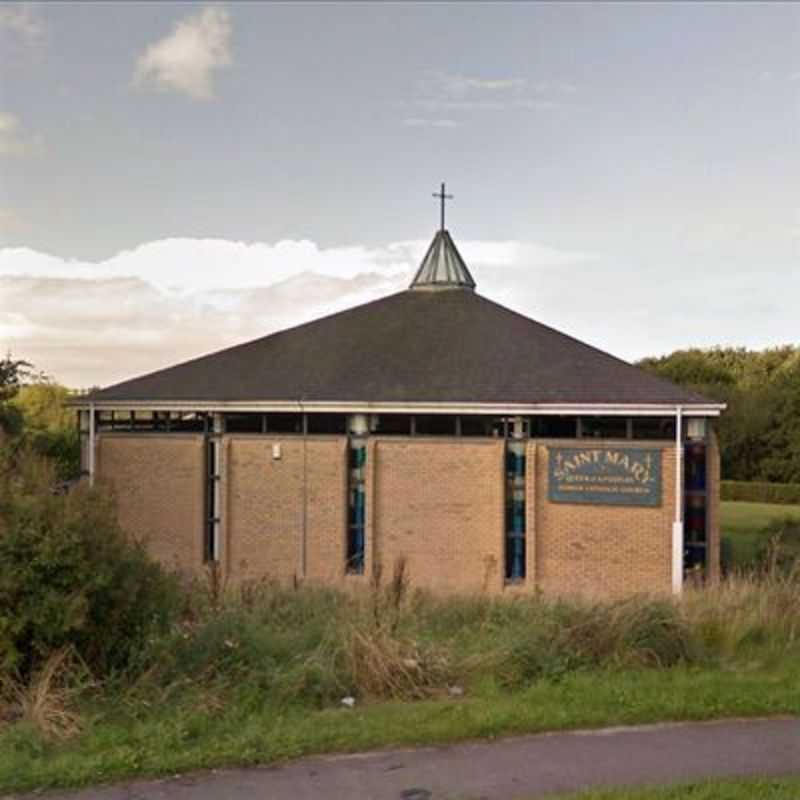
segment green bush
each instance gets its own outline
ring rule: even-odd
[[[139,672],[150,668],[149,680],[165,687],[187,680],[195,684],[234,687],[247,703],[264,703],[267,698],[273,701],[319,705],[341,697],[346,691],[336,640],[340,622],[339,608],[347,601],[342,595],[327,589],[283,589],[268,582],[255,586],[247,584],[227,594],[216,608],[203,602],[203,595],[196,586],[188,598],[193,605],[180,624],[150,642],[138,659]]]
[[[40,455],[51,460],[55,467],[57,476],[61,480],[67,481],[78,478],[80,474],[80,441],[78,432],[75,427],[67,430],[57,431],[33,431],[28,434],[28,438],[34,451]]]
[[[759,482],[733,481],[721,481],[721,499],[725,501],[748,502],[789,505],[800,504],[800,484],[790,484]]]
[[[668,601],[633,598],[625,601],[593,605],[579,602],[541,603],[508,651],[508,659],[500,668],[503,683],[513,688],[544,678],[553,680],[576,670],[616,667],[668,667],[697,660],[701,652],[681,615],[679,607]]]
[[[178,606],[177,583],[146,556],[141,547],[126,540],[117,523],[113,499],[101,491],[82,486],[62,497],[47,491],[47,474],[37,489],[24,484],[25,470],[15,486],[5,488],[0,509],[0,671],[15,671],[25,679],[56,649],[70,645],[97,676],[125,668],[155,630],[164,629],[174,616]]]

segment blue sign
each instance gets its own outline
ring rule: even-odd
[[[549,501],[557,503],[660,507],[662,492],[661,468],[662,454],[661,449],[654,448],[587,447],[583,448],[549,448]]]

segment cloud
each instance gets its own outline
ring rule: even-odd
[[[507,110],[545,111],[564,106],[567,97],[579,91],[574,84],[565,81],[549,80],[532,81],[522,77],[482,77],[431,71],[418,80],[414,97],[403,105],[421,109],[429,113],[454,114],[469,112],[497,112]],[[408,119],[419,120],[419,128],[432,117],[408,117],[403,123],[408,125]],[[461,124],[458,120],[452,119],[452,127]],[[431,123],[426,127],[435,127]]]
[[[25,131],[18,117],[8,112],[0,112],[0,156],[7,156],[11,157],[37,154],[43,151],[43,138],[39,135],[31,135]]]
[[[44,33],[44,26],[37,8],[32,3],[19,3],[21,4],[4,5],[0,6],[0,31],[14,37],[27,46],[36,46],[41,40]]]
[[[177,91],[199,100],[208,100],[214,96],[212,82],[213,72],[231,64],[231,39],[232,27],[229,14],[225,9],[215,6],[208,6],[195,15],[187,17],[176,24],[173,33],[150,45],[137,61],[133,81],[137,87],[149,87],[162,91]]]
[[[378,248],[355,246],[323,249],[310,241],[281,241],[273,244],[235,242],[216,239],[170,239],[148,243],[98,263],[69,260],[22,247],[0,247],[0,351],[11,350],[70,386],[104,385],[296,324],[406,288],[429,243],[424,240],[400,241]],[[479,283],[496,293],[530,271],[591,260],[592,256],[524,242],[466,241],[458,244]]]
[[[428,240],[397,241],[381,247],[351,246],[324,249],[311,241],[239,242],[216,239],[169,239],[145,244],[101,262],[69,260],[22,247],[0,247],[0,353],[9,349],[71,387],[105,385],[294,325],[406,288],[428,245]],[[796,339],[796,313],[785,298],[800,295],[800,272],[788,272],[777,265],[731,271],[729,263],[698,258],[691,280],[664,262],[633,263],[531,241],[458,240],[458,245],[482,294],[539,321],[629,360],[678,348],[722,344],[762,347]]]
[[[528,80],[521,78],[498,78],[494,79],[470,77],[458,74],[434,73],[429,79],[430,83],[435,87],[441,88],[446,94],[463,95],[473,91],[484,92],[498,92],[523,89],[527,86]]]

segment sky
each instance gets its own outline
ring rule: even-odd
[[[483,295],[630,361],[691,346],[733,345],[755,348],[798,342],[800,293],[800,5],[757,3],[370,4],[0,3],[0,347],[71,387],[103,386],[406,288],[438,224],[439,207],[432,193],[448,182],[447,224]]]

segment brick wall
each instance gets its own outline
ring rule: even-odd
[[[114,487],[118,503],[120,524],[127,533],[145,544],[151,555],[167,567],[189,575],[199,575],[203,566],[204,503],[203,494],[204,470],[203,437],[199,435],[161,436],[112,433],[99,435],[97,439],[97,480],[107,482]]]
[[[503,477],[503,442],[447,439],[387,439],[376,440],[372,452],[372,466],[374,470],[374,491],[372,495],[372,524],[368,532],[385,575],[390,576],[398,559],[406,559],[411,585],[446,592],[500,591],[503,579],[504,494]]]
[[[302,577],[302,533],[305,526],[305,562],[307,579],[332,583],[340,581],[344,575],[346,507],[346,437],[308,438],[305,447],[300,437],[265,437],[226,435],[224,473],[226,516],[224,524],[225,561],[228,574],[233,580],[266,577],[288,582]],[[280,446],[280,459],[273,459],[273,445]]]
[[[549,503],[548,496],[548,447],[575,446],[574,441],[530,441],[527,446],[527,579],[522,585],[504,586],[504,442],[485,439],[404,438],[372,437],[368,442],[366,556],[365,576],[344,576],[347,526],[347,437],[308,437],[305,447],[301,438],[227,434],[222,440],[221,491],[221,560],[231,580],[266,577],[288,582],[303,576],[302,530],[306,524],[305,571],[307,580],[348,587],[366,584],[379,563],[387,580],[399,559],[406,559],[412,585],[444,592],[502,591],[617,596],[634,592],[669,592],[671,588],[671,528],[674,515],[675,446],[664,443],[640,444],[662,450],[662,506],[655,508],[622,507]],[[197,574],[202,570],[204,457],[202,435],[112,434],[98,436],[98,477],[116,485],[122,525],[168,567]],[[719,452],[715,436],[709,449],[709,574],[712,579],[719,575]],[[634,448],[637,442],[591,442]],[[273,445],[280,445],[281,457],[273,460]]]
[[[535,502],[535,572],[531,569],[530,558],[528,576],[535,576],[536,587],[551,595],[580,594],[591,596],[618,596],[637,592],[666,593],[671,592],[671,542],[674,511],[675,447],[652,443],[648,447],[658,446],[662,453],[662,503],[660,507],[650,508],[552,503],[548,501],[548,447],[576,446],[574,442],[559,442],[531,444],[528,450],[536,449],[536,480],[532,482],[529,474],[528,502]],[[592,441],[591,446],[635,447],[636,443],[629,441],[602,442]]]

